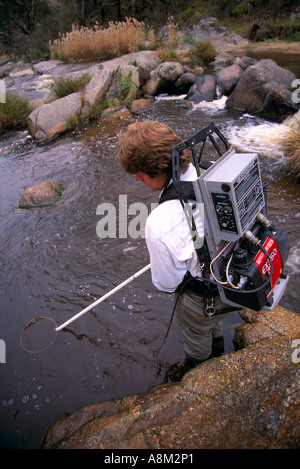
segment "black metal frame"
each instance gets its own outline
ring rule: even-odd
[[[193,160],[197,172],[198,178],[200,175],[200,170],[199,168],[201,159],[207,138],[211,141],[220,158],[224,153],[222,153],[213,135],[214,132],[221,140],[225,147],[226,152],[229,148],[229,144],[227,140],[223,134],[222,134],[212,121],[210,124],[202,129],[192,136],[173,147],[171,151],[172,157],[172,176],[174,185],[179,182],[180,178],[180,152],[186,148],[190,149],[192,154]],[[201,142],[201,147],[197,158],[195,151],[195,147]]]

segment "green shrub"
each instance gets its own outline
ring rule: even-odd
[[[16,94],[6,94],[6,103],[0,103],[0,130],[23,129],[27,127],[27,118],[32,110],[29,104],[29,100]]]
[[[293,42],[300,41],[300,31],[298,31],[289,35],[285,38],[286,42]]]
[[[215,48],[211,42],[207,41],[198,41],[194,47],[192,47],[188,55],[196,66],[197,65],[203,66],[206,65],[212,61],[213,61],[217,54],[217,52]]]
[[[57,98],[61,98],[68,95],[83,89],[87,83],[91,80],[91,76],[87,72],[82,74],[74,77],[60,77],[56,79],[52,85],[52,90]]]
[[[132,103],[132,102],[135,97],[135,92],[137,88],[135,83],[132,80],[132,73],[131,71],[126,75],[121,72],[121,70],[120,69],[118,75],[120,90],[121,90],[121,94],[119,98],[121,103],[124,103],[129,109]]]

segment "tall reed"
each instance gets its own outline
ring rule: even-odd
[[[178,44],[178,25],[173,22],[173,17],[170,17],[168,20],[168,39],[169,49],[174,50],[175,50]]]
[[[71,32],[62,35],[60,34],[58,39],[49,44],[51,58],[68,61],[106,60],[139,50],[146,38],[143,22],[139,22],[133,18],[127,18],[122,22],[110,22],[107,28],[101,27],[97,22],[93,28],[81,27],[73,27]]]
[[[286,136],[282,139],[281,143],[283,150],[285,154],[289,159],[290,166],[291,170],[290,172],[292,177],[296,180],[300,180],[300,127],[289,131]]]

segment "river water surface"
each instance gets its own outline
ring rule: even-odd
[[[150,262],[144,239],[118,238],[100,239],[95,232],[99,217],[96,213],[97,205],[108,201],[118,209],[120,195],[127,195],[128,205],[137,201],[145,203],[150,211],[150,204],[157,201],[158,195],[119,170],[114,156],[119,135],[133,119],[125,111],[118,115],[108,116],[44,144],[37,145],[27,132],[14,132],[3,136],[0,144],[1,212],[0,224],[1,238],[0,258],[1,294],[0,338],[6,343],[6,364],[0,364],[0,446],[14,448],[38,448],[48,426],[64,413],[71,413],[87,405],[146,391],[152,386],[173,380],[184,361],[183,345],[174,321],[167,339],[158,356],[156,354],[163,341],[172,311],[173,296],[158,292],[152,285],[149,271],[59,333],[53,345],[48,350],[37,354],[29,353],[20,346],[20,336],[26,323],[36,316],[52,317],[58,326]],[[159,120],[172,127],[185,139],[213,120],[237,151],[254,151],[259,153],[263,180],[269,183],[268,196],[268,213],[271,220],[289,233],[291,252],[287,267],[291,279],[281,304],[299,313],[299,223],[300,219],[299,188],[288,176],[288,165],[278,145],[278,137],[288,131],[284,126],[239,113],[229,113],[224,107],[226,98],[188,108],[181,97],[170,99],[162,96],[156,99],[153,112],[140,118]],[[66,186],[64,197],[56,205],[30,210],[19,209],[18,204],[23,188],[46,180],[58,182]],[[225,353],[234,351],[232,339],[234,327],[243,321],[234,312],[224,320]]]

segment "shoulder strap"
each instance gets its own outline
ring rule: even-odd
[[[196,201],[196,197],[194,191],[193,183],[190,181],[180,181],[180,191],[182,196],[185,200],[184,201],[192,200]],[[172,183],[165,188],[158,202],[160,204],[165,202],[169,200],[179,200],[178,189],[176,190]],[[202,248],[195,248],[199,262],[203,267],[203,272],[205,271],[208,265],[209,259],[210,261],[209,255],[207,250],[206,241],[204,241]],[[196,227],[193,215],[192,218],[193,242],[195,242],[196,237],[195,232],[196,234]]]
[[[178,194],[175,189],[173,183],[164,188],[163,192],[158,202],[160,204],[166,201],[178,199]],[[194,192],[193,183],[190,181],[180,181],[181,190],[183,191],[183,195],[188,199],[192,200],[196,200],[196,197]],[[213,162],[208,161],[204,161],[203,163],[199,165],[200,171],[204,171],[210,167],[213,163]]]
[[[178,199],[178,195],[172,183],[169,186],[165,188],[158,202],[160,204],[166,201]],[[195,194],[194,192],[193,183],[190,181],[181,181],[180,184],[185,196],[187,199],[196,200]]]

